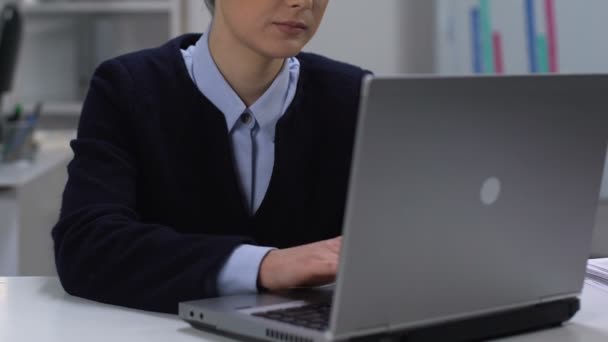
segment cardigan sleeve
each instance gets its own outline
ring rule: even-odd
[[[71,144],[75,156],[68,167],[68,181],[65,188],[59,221],[52,232],[57,270],[64,289],[70,294],[101,302],[153,311],[176,313],[180,301],[211,297],[217,295],[217,276],[222,265],[237,246],[253,242],[244,237],[189,234],[180,233],[170,227],[141,221],[136,210],[136,192],[138,173],[134,144],[135,121],[132,116],[133,82],[128,69],[117,59],[103,63],[95,72],[84,104],[77,137]]]

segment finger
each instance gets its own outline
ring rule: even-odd
[[[335,246],[340,247],[342,242],[342,237],[338,237],[336,238],[330,239],[325,241],[330,244]]]
[[[329,283],[335,281],[336,276],[338,269],[338,262],[337,257],[336,259],[332,259],[327,261],[322,265],[322,269],[323,269],[321,274],[319,274],[319,281],[325,283]]]
[[[342,237],[330,240],[327,240],[326,242],[326,246],[333,252],[337,254],[339,254],[341,249],[342,239],[340,238]]]
[[[327,261],[322,263],[317,264],[314,270],[311,270],[311,272],[299,286],[321,286],[333,283],[336,279],[337,269],[337,262]]]

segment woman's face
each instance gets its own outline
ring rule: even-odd
[[[314,35],[320,24],[329,0],[216,0],[215,18],[223,25],[215,25],[214,29],[228,30],[238,41],[254,51],[264,56],[274,58],[286,58],[298,54]]]

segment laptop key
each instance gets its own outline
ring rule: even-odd
[[[313,304],[299,307],[284,309],[273,310],[266,312],[252,314],[255,316],[269,319],[298,326],[322,331],[328,328],[330,305],[325,303],[320,304]]]

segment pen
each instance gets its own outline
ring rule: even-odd
[[[16,122],[20,120],[23,110],[23,108],[21,104],[17,104],[15,108],[14,112],[11,116],[7,117],[6,121],[10,123],[12,122]]]
[[[5,160],[10,158],[15,157],[14,154],[21,149],[27,138],[31,135],[38,120],[40,116],[42,108],[42,104],[39,101],[36,105],[33,112],[29,115],[26,118],[24,125],[20,125],[16,128],[14,133],[11,138],[6,141],[4,152],[4,156],[3,156]]]

